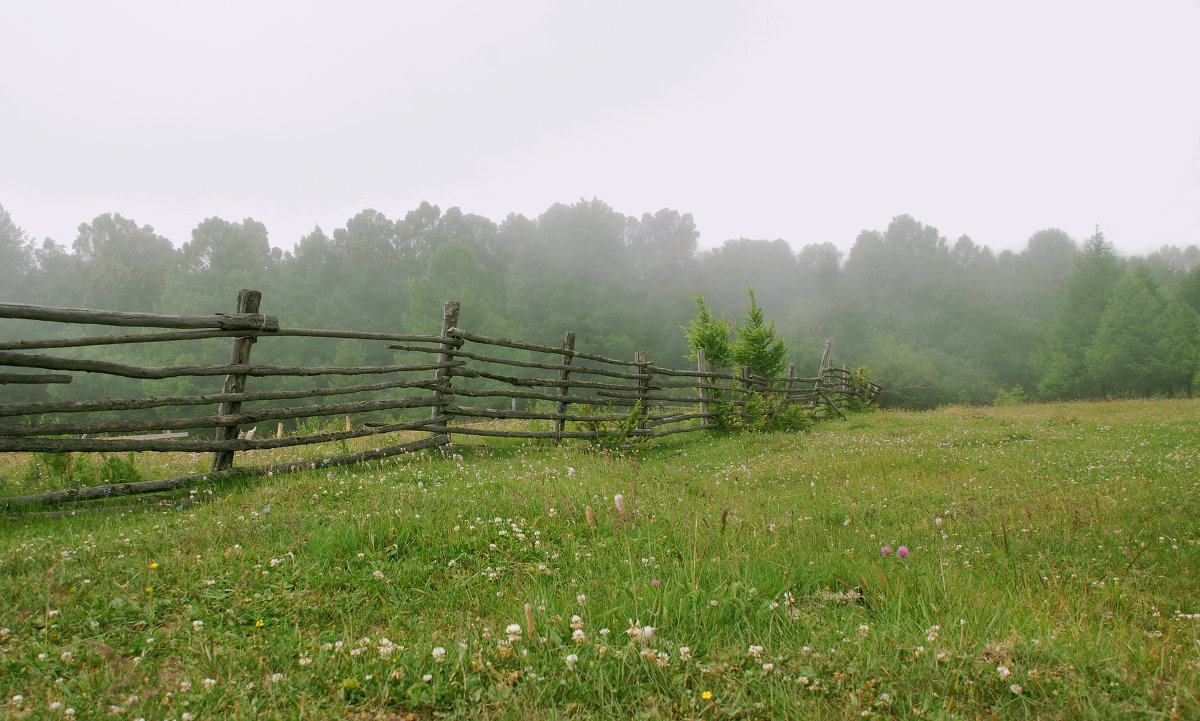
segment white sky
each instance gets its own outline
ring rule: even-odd
[[[267,224],[273,245],[289,248],[317,223],[329,232],[366,207],[400,218],[423,200],[500,220],[510,211],[535,217],[553,203],[597,197],[630,216],[667,207],[694,214],[704,248],[738,237],[834,243],[845,251],[861,229],[883,229],[896,214],[909,213],[953,240],[964,233],[994,249],[1019,249],[1036,230],[1058,226],[1080,241],[1098,225],[1123,254],[1200,243],[1200,0],[1082,0],[790,2],[613,1],[333,2],[210,0],[203,2],[0,2],[0,203],[27,232],[71,245],[78,225],[104,212],[120,212],[182,244],[204,217],[254,218]]]

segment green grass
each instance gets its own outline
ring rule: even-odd
[[[1200,718],[1200,602],[1200,402],[1178,400],[873,413],[821,424],[809,434],[690,437],[625,454],[525,445],[459,445],[453,455],[421,454],[380,464],[221,485],[208,503],[183,510],[7,521],[0,532],[0,718],[106,718],[153,719],[281,718],[285,719],[526,718],[1179,718]],[[632,626],[654,628],[645,640],[628,635]],[[613,504],[616,493],[624,498],[624,521]]]

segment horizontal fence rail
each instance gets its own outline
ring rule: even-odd
[[[0,386],[63,388],[51,400],[16,400],[0,389],[0,452],[44,453],[170,451],[214,454],[210,471],[165,480],[115,483],[22,496],[0,496],[0,506],[11,510],[174,489],[198,482],[360,462],[449,444],[453,435],[561,441],[579,439],[621,447],[672,435],[726,427],[730,419],[757,406],[772,414],[792,405],[812,417],[842,415],[845,406],[872,403],[881,389],[847,367],[828,367],[828,343],[817,375],[768,377],[712,368],[700,351],[696,371],[656,366],[640,351],[630,361],[576,350],[574,333],[568,332],[561,347],[476,334],[457,327],[458,302],[446,302],[440,335],[285,328],[276,317],[258,313],[261,293],[243,290],[237,312],[204,316],[179,316],[0,303],[0,318],[49,324],[75,324],[183,330],[20,340],[0,339],[0,366],[23,371],[0,373]],[[281,344],[285,338],[321,338],[333,341],[382,342],[396,362],[379,365],[296,365],[249,361],[255,343]],[[417,436],[364,451],[271,465],[234,466],[234,453],[329,443],[402,432]],[[156,365],[130,363],[142,348],[181,343],[210,343],[233,340],[230,362]],[[169,392],[127,397],[71,398],[70,385],[80,377],[121,379],[121,389],[169,387]],[[65,325],[38,328],[38,335],[65,335]],[[201,388],[201,393],[178,392],[179,383]],[[216,377],[225,385],[202,392]],[[197,406],[214,406],[214,412],[190,411]],[[275,432],[257,432],[274,422]]]

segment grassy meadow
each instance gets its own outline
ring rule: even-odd
[[[861,414],[796,435],[689,436],[632,451],[465,441],[448,453],[427,452],[362,466],[198,487],[190,508],[5,520],[0,531],[0,719],[428,719],[432,718],[959,719],[993,718],[1200,719],[1200,401],[1162,400]],[[0,475],[18,478],[28,455],[0,458]],[[141,454],[161,478],[173,459]]]

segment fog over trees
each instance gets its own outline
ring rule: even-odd
[[[785,240],[731,239],[714,249],[699,252],[693,216],[668,209],[632,218],[596,199],[553,205],[535,219],[512,213],[501,222],[424,203],[397,219],[366,209],[329,233],[317,226],[288,252],[269,245],[267,227],[249,218],[236,222],[214,217],[200,222],[181,246],[114,212],[81,224],[69,248],[57,240],[32,238],[0,207],[0,301],[182,314],[230,312],[240,287],[263,290],[263,312],[279,316],[283,325],[436,334],[444,299],[462,300],[460,326],[481,333],[557,345],[566,329],[577,332],[579,349],[623,358],[643,349],[655,363],[686,368],[689,349],[683,330],[696,309],[691,296],[703,296],[715,314],[739,318],[751,288],[767,319],[774,321],[802,375],[816,371],[825,339],[832,340],[836,360],[866,367],[887,390],[883,402],[920,408],[950,403],[987,403],[1018,386],[1030,397],[1044,400],[1191,393],[1200,367],[1200,247],[1166,247],[1145,257],[1122,257],[1099,229],[1089,238],[1075,239],[1054,228],[1035,232],[1021,252],[994,252],[965,236],[951,241],[920,220],[900,214],[885,229],[863,230],[845,255],[831,242],[812,242],[795,251]],[[292,352],[309,364],[392,360],[382,343],[313,343]],[[0,335],[13,338],[19,327],[4,323]],[[163,363],[185,362],[177,347]]]

